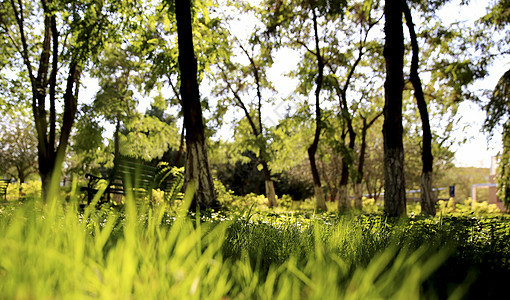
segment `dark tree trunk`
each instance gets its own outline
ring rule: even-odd
[[[358,167],[356,177],[354,184],[354,205],[357,209],[362,207],[362,181],[364,173],[364,167],[366,148],[366,135],[369,127],[367,123],[366,118],[363,117],[363,125],[361,133],[361,142],[359,155],[358,162]]]
[[[421,203],[422,213],[426,215],[434,216],[436,212],[435,205],[435,196],[432,190],[433,157],[431,148],[432,140],[432,135],[429,120],[429,116],[420,78],[418,73],[419,57],[419,47],[410,9],[406,1],[407,0],[402,0],[404,12],[411,39],[412,51],[412,57],[410,75],[410,80],[414,88],[414,93],[422,122],[423,137],[422,138],[422,163],[421,186]]]
[[[345,211],[351,207],[351,202],[348,193],[348,184],[350,171],[349,169],[352,163],[352,159],[351,155],[355,145],[355,137],[356,135],[352,127],[352,124],[349,124],[352,120],[349,119],[348,124],[349,141],[348,148],[345,149],[342,154],[342,168],[337,197],[338,199],[338,211]],[[346,136],[344,133],[341,140],[345,140]]]
[[[364,175],[364,168],[366,149],[367,145],[366,144],[366,137],[368,130],[382,114],[382,112],[375,116],[368,124],[365,117],[362,117],[363,121],[363,125],[361,135],[361,141],[359,157],[358,162],[358,166],[355,183],[354,184],[354,207],[361,209],[362,207],[362,192],[363,190],[362,183]]]
[[[314,8],[312,8],[315,39],[316,53],[318,72],[316,83],[315,97],[316,119],[316,126],[313,143],[308,147],[308,153],[314,185],[314,191],[316,202],[316,208],[320,210],[327,210],[324,195],[322,188],[320,177],[316,163],[315,155],[317,150],[321,132],[321,126],[322,122],[321,118],[320,97],[320,93],[322,88],[324,68],[324,62],[320,50],[318,33],[317,18],[316,13]]]
[[[197,79],[197,61],[194,52],[192,29],[191,6],[190,0],[175,0],[175,9],[177,25],[179,56],[178,60],[181,80],[180,92],[183,105],[184,125],[186,129],[186,151],[185,174],[185,186],[195,185],[196,189],[192,203],[191,209],[199,208],[213,208],[218,207],[216,196],[209,164],[204,125],[202,115],[198,82]]]
[[[404,168],[403,134],[402,117],[402,96],[404,83],[403,76],[403,60],[404,48],[403,43],[402,4],[402,0],[387,0],[384,7],[385,21],[385,35],[384,56],[386,64],[385,99],[383,132],[384,140],[384,157],[385,191],[384,198],[386,215],[393,217],[399,217],[406,214],[406,202]]]
[[[64,97],[64,109],[62,123],[60,129],[60,133],[59,142],[55,149],[54,135],[52,138],[52,131],[51,127],[56,127],[56,120],[52,120],[50,124],[50,135],[48,140],[46,134],[43,143],[46,147],[45,156],[41,162],[41,156],[39,156],[39,168],[42,184],[43,199],[47,200],[48,196],[57,195],[59,186],[59,182],[62,171],[62,167],[69,141],[77,110],[77,102],[80,73],[76,62],[71,62],[68,75]],[[54,95],[49,96],[54,97]]]

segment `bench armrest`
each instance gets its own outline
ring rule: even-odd
[[[87,173],[86,175],[85,173],[85,177],[90,180],[99,180],[103,179],[106,180],[109,178],[105,178],[97,176],[96,176],[92,174]]]

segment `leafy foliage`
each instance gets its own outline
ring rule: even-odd
[[[499,161],[499,174],[498,178],[499,188],[499,195],[507,207],[510,205],[510,126],[508,122],[510,115],[510,71],[507,71],[499,80],[492,94],[492,96],[485,108],[487,115],[484,125],[484,128],[491,133],[497,126],[502,126],[503,132],[503,149]]]
[[[0,139],[2,143],[0,147],[0,172],[18,180],[23,183],[28,179],[30,175],[37,173],[37,140],[34,131],[33,125],[24,116],[19,116],[15,119],[5,118],[0,123]]]

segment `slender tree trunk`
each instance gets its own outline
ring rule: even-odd
[[[410,9],[406,0],[402,0],[404,12],[411,39],[412,51],[412,57],[410,75],[410,80],[414,88],[414,93],[422,122],[422,129],[423,133],[422,142],[422,163],[421,186],[421,203],[422,213],[426,215],[434,216],[436,212],[435,205],[435,196],[432,190],[433,158],[431,145],[432,143],[432,137],[427,106],[424,95],[421,82],[418,71],[419,59],[419,47]]]
[[[357,209],[362,209],[362,195],[363,187],[362,183],[364,176],[364,168],[366,149],[367,145],[366,141],[366,137],[368,130],[382,114],[382,112],[377,115],[368,123],[365,117],[363,117],[363,125],[361,135],[361,143],[359,156],[358,161],[358,168],[354,185],[355,186],[354,205]]]
[[[343,198],[339,198],[338,207],[339,211],[346,210],[351,207],[351,201],[348,197],[348,185],[350,174],[350,168],[353,162],[352,155],[354,151],[356,136],[352,123],[352,116],[349,110],[347,99],[347,91],[356,69],[359,64],[360,63],[364,53],[362,43],[360,46],[358,56],[354,63],[351,67],[341,91],[337,81],[337,92],[340,98],[340,105],[342,116],[347,125],[349,137],[349,142],[347,151],[344,152],[342,156],[342,167],[339,191],[338,196]],[[343,135],[342,140],[345,144],[345,135]],[[356,205],[356,194],[354,200]],[[356,193],[356,186],[354,190]]]
[[[352,124],[348,125],[349,141],[348,148],[344,152],[342,156],[342,167],[341,176],[339,184],[338,203],[338,207],[339,211],[346,210],[351,207],[351,200],[348,195],[348,185],[350,173],[349,169],[353,162],[352,157],[352,153],[354,149],[355,143],[355,139],[356,135],[352,127]],[[345,139],[345,136],[342,138]]]
[[[403,56],[404,52],[403,39],[402,8],[402,0],[387,0],[384,7],[385,21],[385,35],[384,56],[386,64],[385,98],[383,134],[384,138],[384,159],[385,189],[384,193],[385,210],[387,215],[393,217],[399,217],[406,214],[406,202],[404,168],[403,134],[402,117],[402,96],[404,83],[403,76]]]
[[[335,184],[330,187],[330,197],[329,201],[333,203],[336,202],[337,197],[338,189]]]
[[[179,58],[178,58],[181,80],[180,92],[183,104],[184,124],[186,131],[186,141],[185,186],[189,186],[192,182],[196,186],[196,190],[192,204],[191,209],[195,209],[197,206],[201,208],[213,208],[218,206],[208,159],[208,154],[201,108],[199,89],[197,78],[197,61],[194,52],[192,29],[191,6],[190,0],[175,0],[175,9],[177,24]]]
[[[262,108],[262,104],[261,85],[257,65],[246,49],[241,46],[241,48],[251,63],[257,89],[257,93],[258,103],[257,107],[258,123],[258,128],[250,112],[237,91],[232,86],[229,81],[225,70],[220,67],[225,81],[229,90],[231,91],[238,105],[244,112],[252,131],[253,136],[257,138],[263,137],[263,127],[261,114]],[[266,150],[266,140],[264,139],[259,145],[259,152],[257,156],[262,165],[265,179],[265,189],[268,200],[268,205],[270,208],[277,207],[276,195],[272,178],[271,172],[268,165]]]
[[[43,137],[38,140],[38,145],[39,151],[38,155],[39,163],[39,173],[41,177],[42,185],[42,197],[46,202],[48,195],[56,195],[59,185],[59,181],[62,170],[62,166],[68,145],[71,132],[74,122],[77,109],[77,102],[80,73],[76,62],[71,62],[64,97],[64,109],[60,133],[59,142],[55,149],[55,143],[51,128],[49,138],[47,132],[44,128],[46,121],[40,119],[41,115],[46,115],[38,113],[33,115],[40,117],[35,120],[42,132],[37,135]],[[56,120],[52,120],[49,127],[56,127]],[[41,112],[39,105],[37,110]],[[56,95],[49,95],[54,98]],[[53,89],[52,93],[57,92]]]
[[[320,93],[322,88],[324,68],[324,64],[320,50],[318,33],[317,18],[316,13],[314,8],[312,8],[315,39],[317,64],[318,68],[318,75],[316,81],[315,99],[316,117],[316,127],[313,141],[308,149],[308,153],[311,169],[314,185],[314,191],[316,202],[316,209],[326,211],[327,209],[322,188],[320,177],[316,163],[315,155],[317,150],[320,137],[322,120],[320,104]]]
[[[119,158],[120,154],[120,142],[119,138],[120,130],[120,120],[119,116],[117,116],[116,127],[114,134],[114,160],[116,160]]]
[[[361,135],[361,143],[359,156],[358,163],[358,168],[354,185],[354,206],[358,209],[362,209],[362,193],[363,189],[362,187],[362,183],[364,172],[364,167],[366,147],[366,136],[368,129],[368,125],[365,118],[363,118],[363,125]]]
[[[38,160],[39,172],[42,184],[42,197],[43,201],[46,201],[49,189],[50,178],[54,167],[54,160],[50,154],[47,143],[47,125],[45,104],[46,100],[47,75],[49,68],[50,51],[51,43],[51,22],[49,16],[45,16],[44,25],[44,39],[42,45],[42,51],[39,60],[39,69],[36,77],[32,74],[30,74],[32,85],[33,96],[32,103],[32,107],[34,119],[38,140]],[[31,68],[29,60],[26,64],[30,72]],[[25,24],[19,24],[20,29],[21,31]]]

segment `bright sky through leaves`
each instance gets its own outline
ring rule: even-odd
[[[460,166],[490,167],[491,156],[497,155],[502,148],[501,141],[501,131],[494,133],[491,140],[482,132],[482,125],[485,119],[485,113],[481,110],[479,105],[465,100],[460,106],[458,115],[463,117],[461,123],[453,133],[453,137],[458,141],[467,140],[464,144],[451,146],[455,154],[455,165]],[[280,99],[291,95],[297,84],[297,79],[291,79],[284,76],[287,72],[296,67],[299,57],[299,53],[283,50],[275,52],[275,63],[268,75],[269,79],[274,82],[278,82],[278,95]],[[474,0],[467,6],[459,6],[459,1],[455,1],[437,13],[445,23],[462,22],[472,23],[486,13],[486,8],[489,4],[489,0]],[[474,90],[493,89],[499,79],[510,66],[508,57],[504,57],[494,63],[489,70],[489,76],[483,80],[476,83],[473,88]],[[80,92],[80,103],[91,102],[99,88],[96,80],[87,77]],[[276,104],[271,107],[265,107],[266,113],[274,114],[265,120],[266,126],[273,126],[283,116],[288,105],[280,105]],[[231,25],[231,32],[240,39],[247,38],[249,34],[243,31],[253,29],[253,24],[244,17],[242,23]],[[140,101],[139,109],[144,112],[150,105],[150,99],[139,95]],[[200,86],[202,98],[208,96],[210,89],[207,85],[207,80]],[[221,131],[225,139],[232,136],[231,127],[226,125]],[[114,128],[107,128],[108,135],[112,134]],[[261,1],[253,0],[252,5]]]

